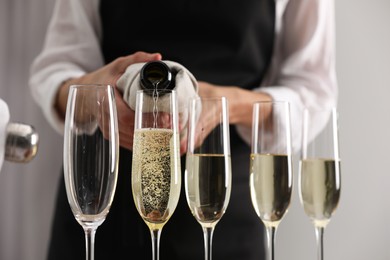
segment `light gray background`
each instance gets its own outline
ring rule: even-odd
[[[340,134],[340,149],[342,160],[342,189],[341,200],[338,210],[325,231],[325,255],[327,260],[365,260],[369,259],[384,260],[390,259],[389,221],[390,215],[390,150],[390,49],[390,0],[336,0],[337,52],[337,71],[340,89],[339,110]],[[31,61],[41,49],[44,35],[53,5],[53,0],[0,0],[0,97],[8,103],[12,121],[21,121],[35,126],[41,137],[38,155],[33,161],[25,165],[5,162],[0,174],[0,260],[43,260],[46,252],[55,193],[59,170],[62,159],[62,138],[50,128],[37,106],[31,99],[27,84],[28,72]],[[276,236],[276,259],[281,260],[297,259],[302,260],[316,259],[315,233],[312,225],[304,214],[299,202],[297,185],[297,171],[295,171],[295,189],[291,208],[279,226]]]

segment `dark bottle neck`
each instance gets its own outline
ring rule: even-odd
[[[175,75],[176,73],[171,70],[167,64],[161,61],[152,61],[145,64],[142,68],[140,72],[140,78],[141,88],[145,90],[171,90],[175,88]]]

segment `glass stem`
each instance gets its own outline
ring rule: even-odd
[[[317,248],[318,260],[323,260],[324,258],[323,245],[324,227],[316,226],[315,229],[317,245]]]
[[[274,243],[275,239],[276,227],[272,226],[268,226],[266,227],[268,242],[268,259],[270,260],[274,260]]]
[[[161,229],[151,229],[150,232],[151,232],[152,246],[152,259],[155,260],[159,260],[159,247],[160,243]]]
[[[205,260],[211,260],[212,258],[212,238],[214,230],[214,228],[210,227],[202,227],[204,236],[205,257]]]
[[[84,228],[85,237],[86,247],[86,260],[94,260],[94,254],[95,240],[96,228],[92,228],[88,227],[90,228]]]

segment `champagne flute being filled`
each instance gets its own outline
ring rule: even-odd
[[[323,240],[324,230],[330,220],[338,205],[340,196],[341,181],[340,163],[338,141],[338,132],[337,113],[335,108],[321,111],[305,110],[304,113],[303,138],[300,163],[299,168],[299,180],[300,200],[306,215],[310,218],[314,225],[316,233],[318,260],[324,260]],[[318,135],[316,132],[316,118],[328,118],[327,122],[323,130]]]
[[[212,238],[215,227],[224,214],[229,202],[231,190],[231,162],[228,111],[228,104],[225,97],[211,97],[209,98],[196,98],[191,100],[189,111],[188,138],[188,145],[186,157],[185,188],[187,202],[192,213],[196,220],[200,223],[204,234],[205,260],[212,260]]]
[[[96,230],[105,220],[113,200],[117,182],[119,149],[119,140],[116,108],[113,87],[106,85],[74,85],[70,87],[67,105],[64,135],[64,175],[67,195],[69,204],[77,222],[83,227],[85,233],[86,249],[86,260],[94,260],[94,247]]]
[[[254,102],[253,109],[252,136],[250,162],[250,191],[253,206],[258,216],[262,221],[266,227],[268,242],[268,253],[269,259],[274,260],[274,243],[276,230],[280,222],[287,211],[290,204],[292,189],[292,163],[289,102],[281,101],[273,101],[269,102]]]
[[[135,126],[133,148],[132,181],[132,191],[135,204],[138,212],[148,227],[151,233],[152,245],[152,252],[153,260],[159,260],[159,252],[160,238],[163,227],[168,221],[175,210],[179,199],[181,186],[180,145],[178,119],[177,95],[175,90],[159,90],[139,90],[136,97]]]

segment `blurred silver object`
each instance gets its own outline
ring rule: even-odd
[[[38,147],[39,137],[33,126],[27,124],[17,123],[12,122],[7,125],[6,133],[5,156],[5,160],[13,162],[22,163],[26,163],[32,160],[35,156],[37,152]]]

